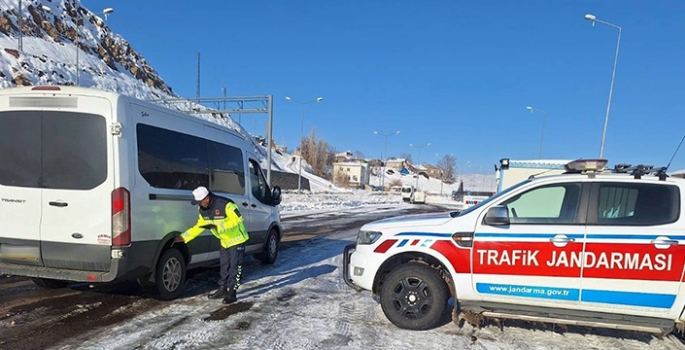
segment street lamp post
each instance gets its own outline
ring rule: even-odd
[[[18,0],[19,6],[18,10],[19,14],[18,24],[19,26],[18,50],[20,54],[21,53],[23,52],[23,17],[22,0]]]
[[[418,158],[417,163],[419,167],[421,165],[420,161],[421,153],[421,149],[425,147],[427,147],[431,145],[430,143],[425,144],[427,145],[422,145],[422,146],[410,144],[409,146],[418,149]],[[416,188],[418,191],[418,184],[419,176],[420,176],[417,172],[416,177]]]
[[[301,107],[301,119],[300,142],[300,153],[298,169],[298,193],[302,192],[301,191],[301,180],[302,166],[301,166],[303,154],[303,143],[302,145],[303,131],[304,108],[307,104],[316,102],[317,103],[321,102],[324,99],[321,97],[319,97],[315,100],[304,102],[295,101],[288,96],[284,98],[288,101],[299,104]]]
[[[618,37],[614,60],[609,94],[605,117],[600,150],[599,158],[602,159],[605,146],[606,134],[607,130],[612,98],[614,82],[615,78],[618,55],[619,54],[620,42],[622,32],[622,28],[614,24],[597,19],[595,15],[590,14],[586,14],[585,17],[586,20],[592,21],[594,27],[594,23],[599,23],[618,29]]]
[[[421,165],[420,164],[421,148],[427,147],[431,145],[430,143],[425,144],[427,145],[422,145],[422,146],[410,144],[409,146],[418,149],[418,157],[417,164]]]
[[[396,135],[400,133],[400,130],[398,130],[394,133],[390,134],[385,134],[374,131],[374,134],[382,136],[385,138],[385,142],[383,158],[384,158],[382,170],[383,172],[381,187],[382,187],[384,192],[385,188],[384,190],[384,184],[385,174],[387,166],[386,164],[387,162],[387,141],[389,136],[391,136]]]
[[[546,112],[542,110],[536,109],[530,106],[529,105],[526,109],[531,111],[531,113],[535,112],[539,112],[543,114],[543,120],[542,127],[540,145],[539,156],[540,160],[542,158],[543,150],[544,135],[545,123],[547,117],[547,113]]]

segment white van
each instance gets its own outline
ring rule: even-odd
[[[401,195],[404,202],[410,202],[411,199],[414,193],[414,187],[410,185],[405,185],[401,187]]]
[[[50,288],[64,287],[70,282],[105,282],[135,278],[142,284],[154,287],[161,299],[173,299],[181,293],[187,269],[217,263],[220,244],[208,230],[189,244],[173,243],[173,237],[195,224],[199,210],[190,204],[192,189],[201,185],[234,201],[241,210],[250,237],[245,250],[267,265],[276,261],[282,231],[277,206],[281,201],[280,187],[270,189],[265,179],[253,144],[241,134],[208,121],[115,93],[77,87],[55,86],[38,86],[0,90],[0,273],[32,277],[37,285]]]

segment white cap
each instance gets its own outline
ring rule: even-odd
[[[196,203],[201,201],[206,198],[209,194],[209,192],[207,188],[203,186],[201,186],[197,188],[192,192],[194,200],[193,202]]]

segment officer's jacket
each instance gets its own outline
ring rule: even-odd
[[[182,239],[187,243],[199,235],[206,229],[210,229],[213,235],[219,239],[223,248],[228,248],[246,242],[249,237],[244,225],[243,219],[236,204],[232,201],[226,198],[218,196],[212,194],[212,198],[207,208],[199,207],[199,217],[196,224],[181,234]]]

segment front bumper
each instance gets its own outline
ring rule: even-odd
[[[343,259],[343,278],[345,283],[351,288],[357,291],[357,292],[361,292],[363,289],[356,285],[354,283],[350,277],[349,270],[351,253],[352,254],[356,248],[356,244],[350,244],[345,246],[344,250]]]

